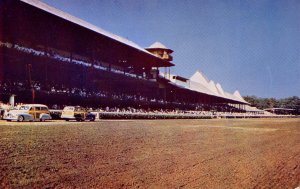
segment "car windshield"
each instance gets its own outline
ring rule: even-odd
[[[31,107],[27,106],[22,106],[18,109],[21,110],[27,110]]]

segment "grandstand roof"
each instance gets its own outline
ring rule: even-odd
[[[223,89],[221,85],[222,84],[217,83],[216,86],[217,89],[219,94],[223,96],[225,96],[224,90]]]
[[[150,53],[145,50],[137,45],[137,44],[129,40],[122,37],[109,32],[103,29],[74,16],[71,15],[60,10],[50,6],[38,0],[21,0],[21,1],[29,4],[45,11],[64,19],[79,25],[86,28],[94,31],[98,33],[106,36],[110,38],[118,41],[132,47],[150,54]]]
[[[37,0],[2,0],[0,3],[0,14],[2,19],[0,19],[0,27],[4,35],[0,35],[0,40],[4,42],[11,42],[15,44],[25,44],[31,47],[40,47],[44,49],[56,49],[67,52],[71,56],[74,54],[84,56],[94,60],[102,60],[111,64],[115,64],[126,67],[130,66],[151,67],[164,67],[175,66],[170,62],[162,59],[150,53],[135,43],[129,40],[109,32],[78,18],[57,9]],[[198,70],[190,79],[190,84],[183,87],[185,88],[226,101],[231,101],[235,103],[247,103],[239,93],[232,94],[224,92],[221,86],[215,85],[214,81],[209,81],[205,75]],[[158,41],[149,47],[151,49],[164,49],[172,51]],[[176,76],[176,78],[185,81],[185,77]]]
[[[296,109],[284,108],[268,108],[263,110],[267,111],[274,110],[280,110],[289,111],[293,111]]]
[[[208,86],[209,89],[217,96],[219,96],[218,91],[215,84],[213,80],[210,80]]]
[[[243,98],[237,89],[233,94],[233,95],[241,101],[247,103]]]
[[[66,13],[37,0],[6,0],[1,2],[4,6],[1,5],[1,12],[8,11],[4,14],[6,23],[6,29],[4,38],[8,39],[17,43],[23,43],[47,46],[57,49],[63,50],[89,57],[95,58],[102,58],[111,63],[126,62],[128,65],[143,66],[167,67],[175,65],[150,53],[135,43],[129,40],[109,32],[67,13]]]
[[[212,92],[212,91],[202,84],[195,81],[192,81],[191,79],[190,85],[190,89],[198,92],[204,93],[209,95],[216,96],[215,93]]]
[[[177,83],[175,79],[176,77],[180,77],[181,76],[176,76],[172,74],[170,74],[170,84],[172,84],[176,86],[190,90],[201,93],[201,94],[210,96],[213,98],[218,99],[218,102],[238,103],[245,104],[250,104],[244,100],[239,93],[236,92],[235,95],[224,91],[222,88],[221,84],[217,83],[217,84],[212,80],[209,81],[207,77],[200,71],[198,70],[190,78],[189,82],[184,83],[186,82]],[[164,74],[165,73],[160,73],[160,76],[163,77],[166,75],[168,76],[168,73]]]
[[[190,78],[191,81],[194,81],[199,83],[207,87],[208,85],[209,80],[207,78],[201,71],[197,70]]]
[[[214,96],[229,100],[236,102],[247,103],[247,102],[242,99],[242,100],[229,93],[225,92],[222,88],[222,87],[219,83],[215,84],[215,82],[207,78],[204,73],[203,73],[199,70],[197,70],[191,77],[190,79],[192,84],[191,85],[191,89],[194,89],[200,92],[205,92],[206,90],[206,93]]]

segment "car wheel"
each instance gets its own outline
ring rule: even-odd
[[[69,119],[65,119],[65,121],[69,121]]]
[[[19,122],[23,122],[24,121],[24,117],[22,116],[18,116],[17,122],[18,121]]]
[[[44,122],[45,120],[46,119],[42,118],[41,117],[40,122]]]

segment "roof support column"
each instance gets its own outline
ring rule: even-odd
[[[49,61],[47,57],[48,51],[48,46],[47,43],[45,47],[44,45],[44,56],[46,57],[45,60],[45,76],[44,83],[43,87],[46,87],[46,89],[48,92],[51,87],[49,89],[48,74],[48,67]]]
[[[2,84],[2,87],[0,89],[2,91],[4,90],[2,89],[4,82],[4,68],[5,68],[4,66],[5,56],[2,55],[4,55],[3,48],[4,47],[0,47],[0,87]],[[0,99],[3,100],[3,97],[1,92],[0,95]]]
[[[7,48],[5,47],[0,47],[0,84],[4,82],[4,67],[5,69],[4,63],[6,60],[6,56],[4,56],[4,48]]]

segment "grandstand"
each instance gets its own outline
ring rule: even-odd
[[[32,103],[37,102],[49,105],[79,105],[91,107],[117,107],[121,108],[128,107],[151,109],[209,110],[223,111],[224,110],[246,112],[248,104],[237,91],[232,94],[224,91],[220,84],[208,79],[202,72],[198,71],[189,78],[176,75],[170,73],[170,67],[174,66],[173,62],[172,50],[158,42],[145,49],[133,42],[104,30],[87,22],[66,13],[37,0],[2,0],[0,6],[0,101],[8,101],[10,95],[15,94],[17,102]],[[160,72],[160,68],[169,68],[168,72]]]

